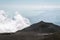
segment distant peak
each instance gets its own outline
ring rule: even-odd
[[[45,21],[41,21],[39,22],[43,22]]]
[[[39,23],[46,23],[44,21],[40,21]]]

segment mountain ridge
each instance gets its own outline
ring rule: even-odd
[[[33,24],[32,25],[28,27],[23,29],[22,31],[21,29],[21,32],[25,31],[26,32],[35,32],[46,33],[50,33],[59,32],[60,30],[60,26],[56,25],[52,23],[41,21],[40,22]],[[20,31],[19,29],[18,33]]]

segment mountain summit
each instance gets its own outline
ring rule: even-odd
[[[59,32],[60,30],[60,26],[56,25],[55,24],[42,21],[41,21],[38,23],[32,24],[32,25],[20,31],[29,32],[35,32],[46,33],[50,33]]]
[[[0,33],[0,39],[3,40],[60,40],[60,32],[59,34],[60,30],[60,26],[56,25],[52,23],[45,22],[41,21],[41,22],[33,24],[30,26],[22,30],[20,30],[15,33]],[[56,33],[55,34],[55,32],[56,32]]]

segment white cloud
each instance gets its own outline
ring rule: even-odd
[[[30,26],[30,23],[28,19],[20,15],[18,12],[15,12],[14,20],[9,18],[5,15],[6,14],[4,10],[0,10],[0,33],[4,33],[4,32],[16,32],[17,30],[22,30],[23,28]],[[4,14],[4,15],[3,15]],[[26,19],[27,19],[27,20]]]

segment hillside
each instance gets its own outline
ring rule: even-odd
[[[33,32],[46,33],[50,33],[59,32],[60,30],[60,26],[56,25],[52,23],[45,22],[41,21],[41,22],[33,24],[30,26],[20,31],[23,32],[21,31],[28,32]],[[19,32],[19,31],[18,30],[18,32]]]

